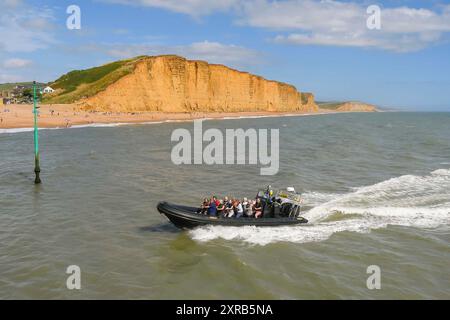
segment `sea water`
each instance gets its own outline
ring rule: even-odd
[[[77,128],[40,131],[42,185],[33,185],[33,133],[11,130],[0,133],[0,299],[55,299],[134,298],[141,299],[176,298],[189,299],[234,298],[251,299],[323,299],[327,298],[410,299],[450,298],[450,113],[388,113],[336,114],[302,117],[258,118],[204,121],[204,128],[232,129],[241,128],[280,129],[280,169],[276,176],[261,176],[257,165],[176,165],[171,162],[171,133],[178,128],[191,128],[193,124],[188,122]],[[244,227],[204,227],[181,232],[156,211],[158,201],[164,200],[198,206],[204,196],[254,197],[258,188],[268,184],[275,187],[294,186],[304,197],[303,215],[311,222],[307,225],[270,228]],[[66,285],[67,266],[78,265],[81,271],[81,290],[69,290]],[[366,284],[368,266],[380,267],[381,289],[369,290]]]

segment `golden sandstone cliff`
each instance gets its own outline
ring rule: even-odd
[[[134,71],[111,84],[104,90],[90,97],[83,99],[80,104],[81,109],[86,110],[125,112],[154,111],[163,112],[248,112],[257,111],[280,112],[317,112],[318,108],[311,93],[300,93],[294,86],[274,81],[267,80],[261,77],[231,69],[222,65],[209,64],[203,61],[191,61],[178,56],[157,56],[155,57],[144,57],[136,62]]]

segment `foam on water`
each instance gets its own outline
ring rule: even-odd
[[[373,185],[355,188],[351,192],[344,194],[326,194],[315,192],[304,193],[305,203],[315,206],[303,215],[311,222],[305,226],[264,228],[252,227],[203,227],[192,230],[190,234],[193,239],[200,241],[208,241],[219,238],[227,240],[241,240],[254,244],[263,245],[281,241],[301,243],[326,240],[335,233],[346,231],[364,233],[390,225],[405,226],[420,228],[434,228],[450,224],[450,169],[439,169],[426,176],[405,175],[387,180]],[[341,217],[335,221],[328,221],[335,216]]]
[[[32,128],[13,128],[9,129],[0,129],[0,134],[11,134],[16,133],[29,132],[35,130]]]
[[[95,123],[79,125],[73,125],[69,127],[38,128],[40,130],[49,130],[70,129],[91,128],[114,127],[120,126],[143,125],[153,124],[172,123],[190,122],[195,121],[192,119],[176,119],[172,120],[167,120],[156,121],[138,122],[132,122],[110,123]],[[329,112],[323,113],[319,112],[312,114],[292,114],[270,115],[250,116],[252,115],[244,116],[234,116],[218,118],[210,117],[201,118],[196,120],[201,120],[205,121],[212,120],[227,120],[250,119],[268,118],[279,117],[291,117],[310,116],[326,114],[331,114],[335,112]],[[34,130],[34,128],[10,128],[6,129],[0,129],[0,134],[11,134],[18,133],[29,132]]]
[[[78,125],[74,125],[67,127],[40,128],[39,127],[39,131],[44,130],[50,130],[71,129],[94,128],[103,128],[123,126],[140,125],[155,124],[159,124],[164,123],[170,121],[150,121],[152,122],[127,123],[129,122],[117,123],[97,123]],[[0,129],[0,134],[11,134],[18,133],[29,132],[34,130],[34,128],[10,128],[6,129]]]
[[[323,193],[312,191],[307,191],[309,192],[304,192],[302,195],[303,200],[303,204],[309,206],[317,206],[332,200],[333,199],[337,198],[341,194],[331,193]]]
[[[37,129],[40,131],[45,130],[51,130],[70,129],[75,129],[93,127],[114,127],[122,125],[130,125],[127,123],[120,123],[102,124],[100,123],[98,124],[75,125],[68,127],[61,127],[45,128],[41,128]],[[29,132],[34,131],[34,128],[9,128],[7,129],[0,129],[0,134],[11,134]]]

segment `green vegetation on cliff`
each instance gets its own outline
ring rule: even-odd
[[[72,103],[84,98],[92,96],[103,90],[121,78],[133,72],[136,62],[140,57],[138,58],[113,62],[105,65],[84,70],[77,70],[69,72],[50,84],[51,87],[56,90],[55,93],[44,96],[43,103]]]
[[[317,105],[322,109],[332,110],[336,110],[341,106],[346,103],[346,101],[342,102],[328,102],[316,101]]]
[[[316,102],[320,109],[325,110],[344,112],[374,112],[378,111],[377,107],[374,105],[362,102],[356,101],[350,101],[340,102],[335,101],[331,102]]]

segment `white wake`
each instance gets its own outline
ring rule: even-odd
[[[336,233],[346,231],[364,233],[375,229],[384,228],[389,225],[406,226],[420,228],[433,228],[450,224],[450,169],[439,169],[425,176],[406,175],[390,179],[373,185],[356,188],[345,194],[326,194],[314,192],[304,193],[305,204],[314,207],[302,215],[311,222],[307,225],[288,227],[263,228],[253,227],[202,227],[190,231],[190,236],[194,239],[200,241],[208,241],[220,238],[228,240],[240,240],[254,244],[265,245],[270,243],[283,241],[300,243],[325,240]]]

